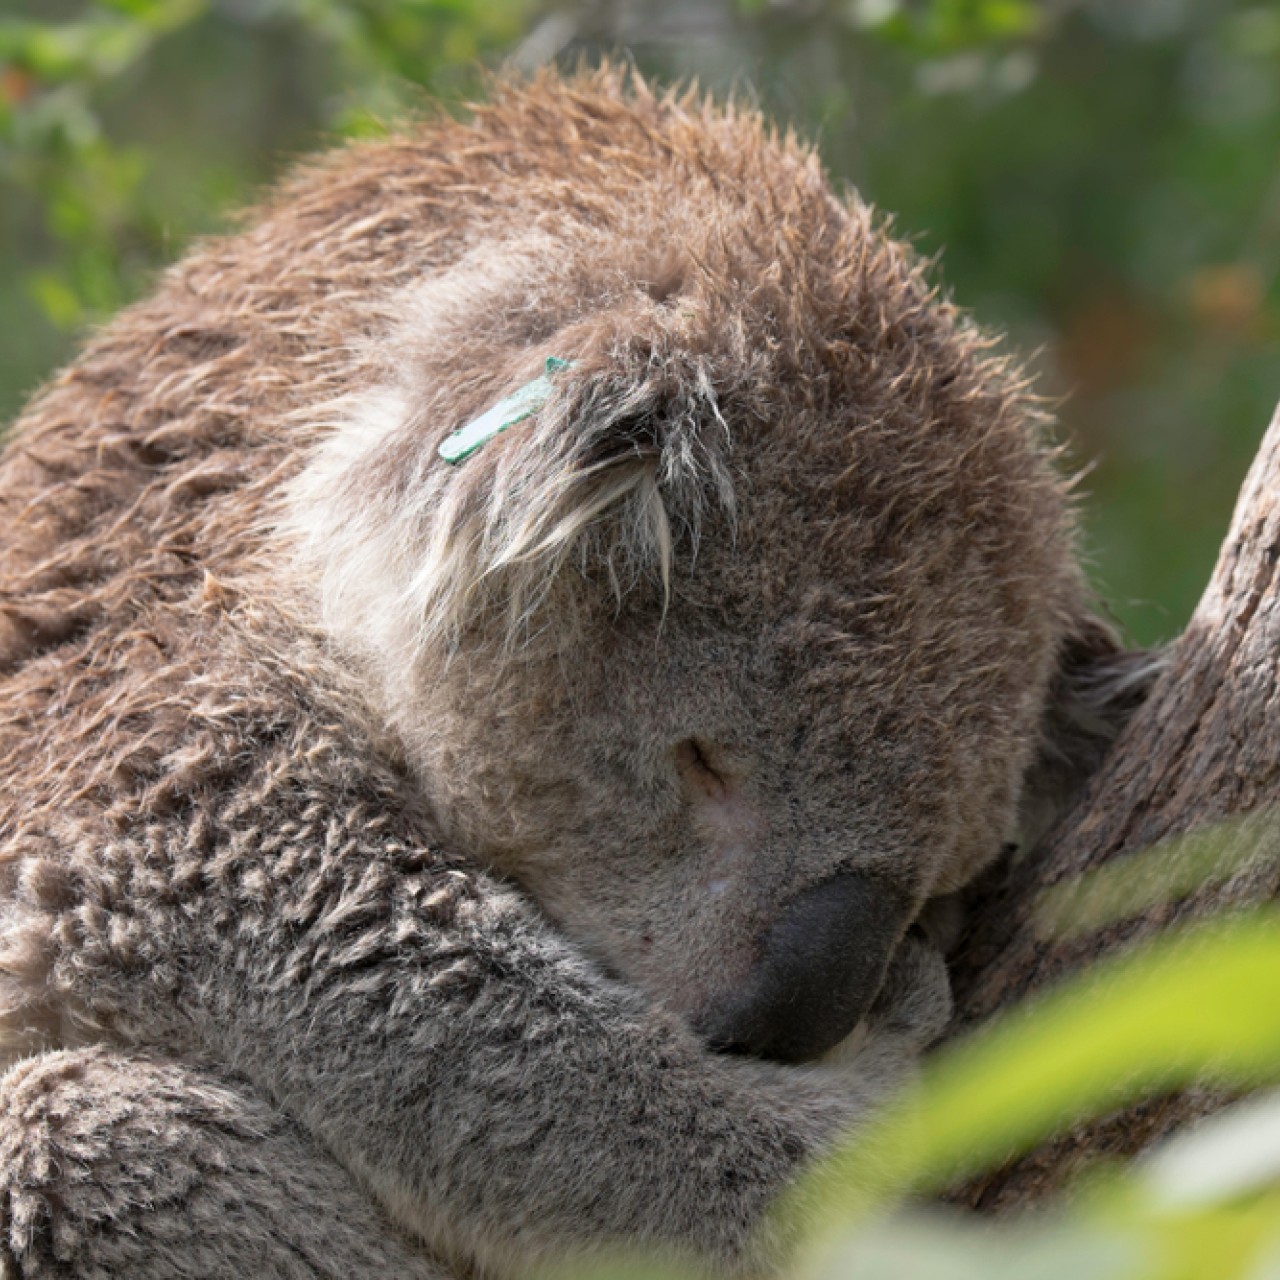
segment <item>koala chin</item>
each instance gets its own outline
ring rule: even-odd
[[[768,1206],[904,1077],[949,1014],[945,965],[917,925],[928,903],[964,888],[1026,821],[1061,802],[1141,694],[1145,671],[1096,619],[1078,562],[1075,518],[1042,412],[1018,368],[938,292],[856,196],[835,195],[813,152],[742,108],[655,90],[610,66],[504,86],[466,122],[438,120],[322,157],[289,177],[240,234],[203,244],[89,343],[18,419],[0,464],[0,1053],[0,1269],[18,1275],[510,1276],[618,1247],[686,1258],[723,1275],[771,1274],[786,1254]]]

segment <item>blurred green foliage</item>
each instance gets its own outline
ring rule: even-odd
[[[36,381],[69,351],[77,333],[140,293],[156,266],[172,259],[192,236],[217,229],[292,157],[335,133],[370,132],[427,93],[452,101],[477,87],[479,61],[517,41],[528,19],[528,0],[182,0],[66,0],[0,0],[0,240],[8,250],[0,257],[0,412],[7,418]]]
[[[1136,949],[1108,959],[942,1050],[927,1064],[923,1083],[793,1194],[790,1208],[825,1225],[807,1229],[806,1263],[797,1270],[798,1280],[885,1280],[905,1276],[934,1280],[1088,1276],[1092,1280],[1257,1280],[1280,1275],[1280,1092],[1241,1102],[1128,1167],[1090,1166],[1059,1206],[1001,1229],[902,1206],[905,1196],[934,1193],[992,1169],[1083,1119],[1104,1117],[1119,1106],[1188,1087],[1227,1094],[1280,1083],[1280,912],[1273,906],[1171,930]],[[1196,856],[1211,881],[1223,862],[1240,866],[1242,848],[1273,863],[1277,847],[1259,820],[1198,832]],[[1069,887],[1110,920],[1145,911],[1153,901],[1150,881],[1138,876],[1124,882],[1106,867]],[[1180,885],[1165,890],[1170,902],[1195,886],[1185,871]],[[1148,869],[1166,845],[1137,856]]]
[[[1248,1088],[1280,1078],[1280,912],[1273,907],[1229,920],[1170,931],[1139,949],[1092,966],[1086,974],[1009,1012],[966,1039],[938,1052],[929,1063],[919,1096],[888,1112],[839,1159],[831,1161],[803,1192],[807,1207],[821,1197],[840,1215],[863,1214],[910,1191],[937,1192],[997,1166],[1013,1152],[1028,1150],[1081,1117],[1099,1115],[1146,1097],[1195,1084]]]
[[[77,334],[143,290],[150,275],[195,236],[217,229],[293,158],[337,134],[372,131],[427,95],[456,104],[479,85],[478,67],[626,50],[644,71],[757,95],[765,109],[817,136],[831,169],[897,218],[897,228],[933,255],[958,299],[1029,354],[1061,414],[1074,465],[1088,469],[1087,544],[1102,594],[1140,642],[1175,635],[1203,587],[1241,478],[1280,391],[1280,7],[1272,0],[597,0],[0,0],[0,419],[13,415],[25,395],[72,349]]]

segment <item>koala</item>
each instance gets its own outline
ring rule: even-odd
[[[96,337],[13,426],[0,466],[0,1055],[0,1272],[23,1277],[509,1277],[622,1248],[682,1258],[719,1275],[773,1274],[788,1243],[769,1206],[899,1083],[948,1017],[945,967],[918,922],[991,862],[1029,812],[1105,746],[1132,685],[1080,571],[1074,510],[1042,413],[1017,367],[939,293],[857,196],[835,194],[812,151],[743,108],[649,88],[637,75],[608,67],[499,85],[467,121],[435,120],[341,148],[294,173],[235,234],[200,246]]]

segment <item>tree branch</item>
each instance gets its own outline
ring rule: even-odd
[[[1000,1009],[1095,961],[1099,956],[1192,918],[1280,897],[1280,836],[1269,821],[1224,826],[1224,847],[1234,842],[1225,879],[1083,937],[1048,939],[1033,917],[1044,890],[1162,840],[1238,815],[1263,813],[1280,802],[1280,420],[1278,408],[1243,487],[1231,526],[1208,587],[1145,705],[1135,715],[1071,812],[1033,854],[998,873],[987,886],[956,960],[957,1032],[972,1028]],[[1026,1203],[1053,1189],[1089,1159],[1102,1154],[1131,1154],[1221,1104],[1221,1095],[1198,1089],[1148,1103],[1085,1127],[965,1189],[956,1198],[976,1208],[1001,1209]],[[1169,859],[1192,856],[1185,843],[1168,847]]]

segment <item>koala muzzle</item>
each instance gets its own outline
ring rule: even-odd
[[[701,1029],[713,1049],[785,1061],[801,1061],[819,1056],[848,1035],[865,1014],[880,987],[889,958],[906,922],[907,905],[886,886],[860,874],[848,873],[831,878],[799,894],[782,911],[762,939],[761,954],[741,990],[703,1017]]]

